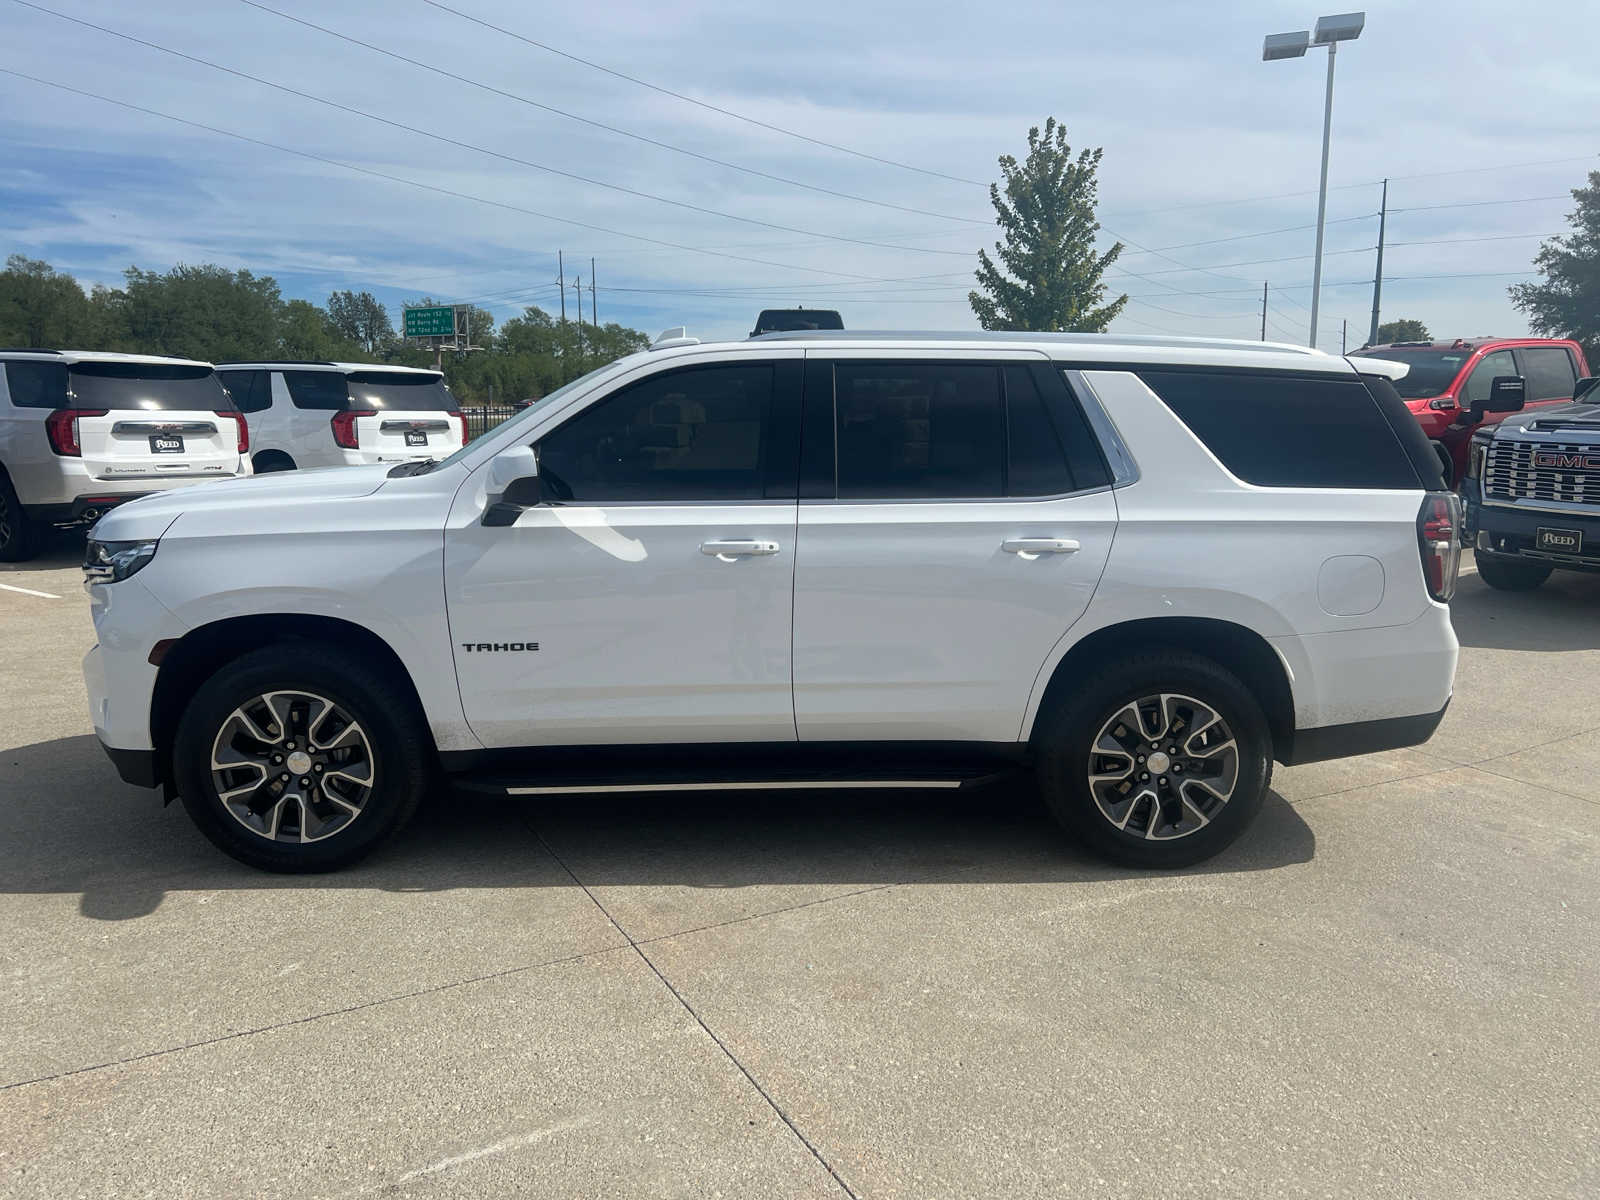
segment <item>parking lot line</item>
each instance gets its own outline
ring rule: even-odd
[[[63,598],[56,594],[3,584],[0,584],[0,589],[43,598],[58,599]]]

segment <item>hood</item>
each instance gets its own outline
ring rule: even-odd
[[[1540,433],[1564,433],[1582,438],[1591,437],[1600,440],[1600,403],[1581,402],[1543,408],[1529,409],[1509,415],[1493,427],[1493,436],[1509,435],[1521,431]]]
[[[271,506],[293,505],[368,496],[384,484],[393,463],[279,472],[181,487],[122,504],[108,512],[94,527],[94,536],[102,540],[136,540],[159,537],[181,514],[199,511],[214,513],[235,509],[245,512]]]

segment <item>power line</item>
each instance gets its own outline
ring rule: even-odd
[[[25,0],[12,0],[16,4],[239,78],[409,133],[593,186],[719,218],[826,240],[916,253],[969,257],[970,251],[898,246],[889,243],[809,230],[730,213],[600,180],[495,150],[388,118],[285,85],[153,42],[51,10]]]
[[[1388,210],[1390,215],[1402,213],[1516,204],[1555,200],[1567,200],[1571,198],[1570,193],[1563,193],[1558,195],[1529,197],[1500,200],[1492,200],[1394,208]]]
[[[761,128],[842,153],[924,175],[986,188],[989,184],[901,162],[826,141],[718,106],[594,62],[457,9],[438,0],[421,0],[431,7],[454,15],[477,25],[584,66],[682,101]],[[253,4],[255,0],[241,0]]]
[[[1298,232],[1315,228],[1315,224],[1310,224],[1251,233],[1235,235],[1156,248],[1156,252],[1168,250],[1190,248],[1278,235],[1283,233]],[[1328,225],[1376,218],[1377,212],[1341,218],[1337,218],[1326,221]]]
[[[596,128],[712,164],[749,175],[843,199],[913,214],[972,224],[990,224],[988,220],[954,215],[865,197],[778,175],[711,156],[565,110],[408,56],[252,0],[239,0],[243,4],[387,57],[525,105]],[[25,0],[14,0],[29,7],[62,16]]]
[[[862,275],[761,259],[659,239],[561,216],[384,172],[271,142],[25,73],[0,66],[0,73],[240,141],[365,175],[447,196],[646,243],[733,260],[852,279],[870,278]]]

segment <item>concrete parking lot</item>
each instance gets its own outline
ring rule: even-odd
[[[1064,840],[1018,788],[959,794],[583,799],[520,805],[439,796],[407,835],[358,868],[330,877],[274,878],[234,864],[201,839],[181,809],[118,781],[88,724],[78,661],[93,640],[72,543],[0,572],[0,962],[0,1194],[214,1196],[1575,1196],[1600,1194],[1600,855],[1600,579],[1561,575],[1531,595],[1490,593],[1467,568],[1454,611],[1464,651],[1451,714],[1427,747],[1279,772],[1258,826],[1203,869],[1153,876],[1103,867]]]

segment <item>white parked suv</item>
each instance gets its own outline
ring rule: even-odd
[[[353,860],[403,825],[438,775],[516,796],[717,789],[953,787],[1013,770],[1034,772],[1053,814],[1099,853],[1123,863],[1174,867],[1210,856],[1238,838],[1262,804],[1273,761],[1293,763],[1414,744],[1429,738],[1450,699],[1458,648],[1447,611],[1458,562],[1456,498],[1443,489],[1437,458],[1390,384],[1406,367],[1257,343],[1074,335],[918,335],[827,332],[701,345],[681,336],[592,372],[443,461],[258,478],[130,504],[102,519],[89,548],[87,587],[100,642],[84,662],[95,730],[125,779],[178,794],[205,835],[237,859],[276,871],[324,870]]]
[[[48,526],[92,522],[104,511],[131,498],[188,484],[249,474],[247,427],[208,363],[168,357],[96,352],[0,349],[0,561],[24,561],[37,550],[40,532]]]
[[[309,361],[218,364],[219,376],[250,423],[254,446],[253,459],[255,473],[329,466],[362,465],[444,457],[465,444],[465,420],[439,371],[369,364]]]

